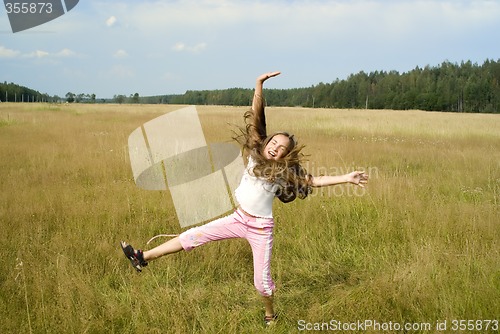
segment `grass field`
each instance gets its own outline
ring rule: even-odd
[[[269,333],[292,333],[307,327],[374,320],[384,329],[406,323],[419,325],[423,332],[436,332],[436,324],[446,321],[448,332],[460,324],[453,320],[500,320],[500,119],[498,115],[436,113],[412,111],[344,110],[285,108],[268,108],[268,132],[284,129],[294,132],[310,156],[307,166],[312,174],[336,174],[363,167],[370,175],[370,183],[364,191],[347,185],[315,190],[308,199],[285,205],[275,202],[276,221],[272,268],[277,288],[275,307],[281,317]],[[0,103],[0,250],[0,299],[0,333],[258,333],[264,331],[262,302],[253,287],[251,250],[243,239],[209,244],[188,253],[179,253],[152,263],[139,275],[132,269],[117,246],[122,238],[141,248],[153,234],[181,232],[169,192],[139,190],[134,184],[127,149],[127,136],[141,124],[180,106],[158,105],[64,105]],[[241,124],[245,108],[202,106],[197,107],[208,141],[229,140],[232,127],[226,123]],[[495,323],[473,322],[477,329],[492,331]]]

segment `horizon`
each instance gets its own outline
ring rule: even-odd
[[[415,66],[413,69],[401,72],[397,71],[398,75],[403,75],[412,71],[418,68],[422,69],[427,67],[434,68],[439,68],[442,64],[447,63],[458,65],[470,62],[474,65],[482,65],[488,61],[500,62],[500,58],[498,59],[486,59],[481,63],[473,63],[469,60],[462,60],[458,62],[451,63],[447,59],[439,64],[435,65],[428,64],[424,66]],[[219,91],[235,89],[241,89],[252,90],[252,87],[228,87],[226,88],[195,90],[188,89],[184,92],[180,93],[167,93],[156,95],[144,95],[146,96],[139,95],[139,98],[150,98],[162,96],[168,96],[183,95],[190,91]],[[314,87],[323,83],[326,84],[331,84],[338,80],[343,81],[348,80],[352,76],[365,72],[369,75],[375,72],[391,72],[389,71],[380,69],[369,72],[360,71],[356,73],[351,73],[345,78],[337,78],[329,82],[319,82],[311,86]],[[127,98],[136,93],[130,93],[128,94],[114,94],[113,96],[105,97],[100,97],[96,95],[96,100],[112,100],[121,95]],[[57,96],[64,100],[67,93],[72,93],[75,95],[82,94],[91,95],[95,93],[77,93],[69,91],[63,95],[56,94],[52,95],[48,94],[51,98]],[[29,89],[37,91],[41,94],[47,94],[47,93],[32,87],[27,87],[14,82],[6,83],[8,84],[12,84]],[[278,89],[288,90],[299,89],[306,89],[310,87],[300,87],[278,88],[264,88],[269,90]]]

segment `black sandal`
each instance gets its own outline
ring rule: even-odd
[[[121,240],[120,245],[125,255],[130,262],[133,267],[139,272],[141,272],[143,267],[147,266],[148,264],[144,259],[143,252],[140,250],[136,250],[130,245],[123,241],[122,242]]]
[[[277,314],[274,314],[270,316],[264,316],[264,322],[266,326],[270,326],[270,325],[274,324],[278,317]]]

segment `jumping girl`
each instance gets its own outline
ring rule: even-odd
[[[274,322],[276,318],[273,306],[273,294],[275,286],[271,276],[270,266],[273,241],[273,231],[274,223],[272,209],[274,197],[278,197],[282,202],[287,203],[298,197],[302,199],[306,198],[311,191],[311,187],[319,187],[350,183],[363,187],[367,182],[367,175],[360,171],[356,171],[340,176],[313,176],[307,173],[301,165],[303,155],[300,152],[302,148],[291,134],[283,131],[267,136],[264,108],[263,84],[267,79],[277,76],[281,72],[270,72],[257,77],[251,110],[247,111],[244,115],[246,126],[235,139],[241,144],[246,162],[246,166],[240,183],[234,194],[239,205],[234,213],[201,226],[189,229],[178,236],[148,251],[136,250],[125,242],[121,242],[122,249],[134,268],[139,272],[151,261],[168,254],[176,253],[182,250],[189,251],[208,242],[232,238],[245,238],[249,242],[253,254],[254,276],[254,285],[263,298],[265,309],[264,322],[268,325]]]

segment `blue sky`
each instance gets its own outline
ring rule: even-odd
[[[487,59],[500,60],[500,44],[497,37],[500,27],[500,1],[456,0],[451,1],[373,0],[283,0],[236,1],[223,0],[107,1],[81,0],[73,10],[50,22],[22,32],[12,33],[5,8],[0,10],[0,81],[14,82],[53,95],[64,96],[67,92],[95,94],[101,98],[138,93],[142,96],[183,93],[187,90],[218,89],[237,87],[252,88],[256,77],[263,72],[279,70],[284,74],[268,82],[267,87],[276,88],[304,87],[346,78],[349,74],[379,70],[406,72],[416,67],[435,66],[445,61],[456,62],[467,60],[481,64]]]

